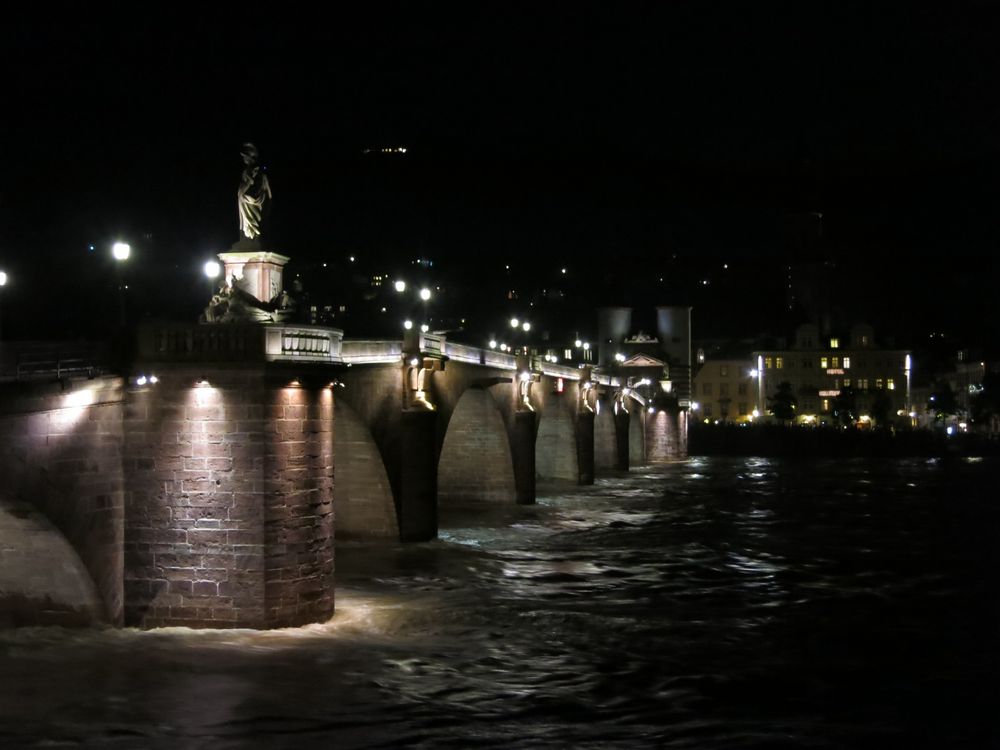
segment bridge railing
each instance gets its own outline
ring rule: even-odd
[[[87,343],[65,342],[9,342],[0,345],[0,381],[22,381],[55,380],[74,377],[94,377],[111,371],[109,351],[104,345]]]
[[[371,364],[400,362],[403,355],[403,342],[399,340],[365,340],[347,339],[342,341],[341,354],[341,361],[348,364]]]

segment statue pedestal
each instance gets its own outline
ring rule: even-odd
[[[218,257],[224,264],[226,281],[230,285],[234,284],[263,303],[267,303],[275,299],[283,290],[283,269],[290,257],[260,249],[260,243],[252,240],[241,240],[232,247],[230,252],[219,253]]]

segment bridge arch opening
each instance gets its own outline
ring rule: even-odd
[[[104,609],[95,584],[79,556],[69,542],[43,514],[26,502],[12,501],[0,497],[0,627],[38,625],[82,626],[105,622]]]
[[[395,503],[384,463],[370,431],[353,408],[341,399],[334,399],[334,458],[336,467],[334,481],[334,513],[337,538],[349,539],[376,538],[399,538],[399,527]]]
[[[563,397],[547,399],[539,421],[535,447],[536,475],[540,480],[563,480],[578,482],[580,477],[575,420],[576,401],[572,398]]]
[[[492,395],[484,387],[470,387],[465,390],[456,405],[449,420],[438,463],[438,500],[443,505],[458,505],[464,502],[512,503],[516,502],[516,486],[508,432],[499,409]]]

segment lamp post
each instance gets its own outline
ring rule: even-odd
[[[428,317],[428,303],[431,298],[431,292],[429,288],[425,287],[420,290],[419,295],[420,299],[423,301],[424,319],[425,324],[429,324]]]
[[[0,270],[0,292],[2,292],[3,287],[5,287],[8,281],[8,276],[6,272]],[[0,293],[0,340],[2,340],[2,293]]]
[[[210,294],[208,298],[212,299],[216,291],[216,280],[219,276],[221,272],[221,266],[216,260],[208,260],[203,267],[203,271],[208,280]]]
[[[115,242],[112,247],[112,255],[116,262],[116,271],[118,284],[119,300],[119,323],[123,328],[125,324],[125,286],[121,269],[121,264],[130,257],[131,249],[129,243],[119,242]]]

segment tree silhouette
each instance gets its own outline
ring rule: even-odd
[[[774,395],[767,398],[770,403],[770,409],[773,415],[784,422],[788,422],[795,418],[797,400],[793,394],[792,390],[792,386],[788,381],[784,381],[778,384],[777,390]]]
[[[849,425],[855,422],[857,418],[856,393],[852,387],[846,387],[841,389],[840,394],[834,398],[831,410],[832,415],[836,421],[843,425]]]

